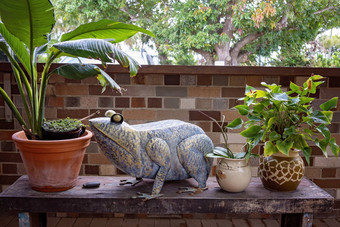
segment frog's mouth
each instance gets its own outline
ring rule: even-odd
[[[137,154],[138,147],[139,141],[136,140],[136,134],[132,133],[131,128],[126,122],[121,123],[110,122],[110,118],[94,118],[89,121],[91,130],[94,134],[97,143],[102,144],[106,144],[113,143],[116,147],[120,147],[131,156],[135,159],[138,159]],[[131,141],[137,141],[134,143]]]

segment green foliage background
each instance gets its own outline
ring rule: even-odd
[[[306,43],[316,40],[317,35],[330,28],[340,27],[340,17],[339,0],[274,0],[264,1],[230,0],[143,0],[139,1],[135,0],[124,1],[120,0],[76,0],[72,1],[64,0],[52,0],[56,9],[56,17],[58,18],[57,29],[62,30],[68,29],[88,21],[94,21],[105,18],[123,22],[129,22],[150,30],[156,35],[155,39],[142,35],[129,41],[129,45],[137,49],[147,46],[152,46],[157,52],[161,64],[214,64],[215,60],[224,61],[226,65],[264,65],[273,64],[283,66],[338,66],[333,56],[335,52],[320,51],[311,54],[306,49]],[[199,61],[192,56],[201,56]],[[263,62],[259,56],[268,60]],[[278,53],[273,58],[273,52]]]

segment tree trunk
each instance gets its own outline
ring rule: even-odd
[[[216,45],[215,48],[216,53],[218,62],[219,61],[223,61],[224,63],[224,65],[230,65],[229,62],[231,61],[230,48],[230,42],[225,43],[227,44],[221,45]]]
[[[205,60],[206,61],[204,65],[214,65],[215,61],[214,57],[214,53],[213,53],[199,49],[193,48],[193,51],[201,55],[202,55]]]

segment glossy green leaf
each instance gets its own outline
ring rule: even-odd
[[[29,54],[23,42],[22,42],[16,37],[10,33],[2,23],[0,23],[0,33],[6,41],[7,45],[11,48],[16,56],[23,65],[28,73],[30,74],[31,72],[30,68],[31,68],[29,57]]]
[[[338,156],[340,151],[339,147],[336,143],[336,142],[335,138],[331,138],[330,141],[329,145],[330,144],[331,151],[337,158]]]
[[[321,140],[320,141],[317,137],[315,140],[315,144],[321,149],[325,157],[328,157],[327,150],[327,146],[328,144],[325,139]]]
[[[322,134],[324,136],[327,143],[329,142],[331,134],[328,128],[323,124],[319,125],[317,128],[316,126],[316,130]]]
[[[298,93],[296,94],[301,94],[302,90],[302,88],[294,83],[292,82],[290,82],[290,88],[292,91]]]
[[[223,147],[215,147],[213,150],[213,155],[220,157],[231,158],[233,158],[233,154],[232,153],[228,151],[229,150]]]
[[[308,165],[310,165],[310,158],[312,150],[309,146],[307,146],[302,149],[303,153]]]
[[[279,86],[275,84],[270,84],[270,85],[265,82],[261,82],[261,85],[266,87],[270,89],[270,91],[274,92],[272,91],[277,90],[279,89],[277,89]]]
[[[238,129],[242,127],[243,121],[241,118],[237,118],[235,119],[226,126],[227,128],[232,129]]]
[[[260,126],[254,125],[244,130],[240,133],[241,135],[248,138],[255,137],[258,135],[259,135],[261,128]]]
[[[326,124],[330,124],[332,120],[333,112],[329,111],[315,111],[314,113],[313,111],[313,116],[311,118],[315,123]]]
[[[50,33],[55,23],[54,16],[53,7],[50,1],[32,0],[0,0],[0,12],[1,20],[4,24],[10,33],[26,44],[26,45],[32,53],[35,47],[41,46],[47,42],[46,35]]]
[[[113,59],[108,56],[113,53],[113,44],[110,43],[106,41],[99,39],[80,39],[82,40],[67,41],[58,43],[53,45],[53,47],[59,50],[68,54],[80,57],[88,58],[99,59],[104,62],[112,62]]]
[[[116,60],[124,67],[129,68],[130,74],[131,76],[135,76],[137,73],[139,65],[139,63],[134,59],[124,52],[120,50],[116,47],[114,45],[113,50],[114,56],[115,60]]]
[[[273,94],[274,100],[281,101],[287,101],[289,100],[289,96],[285,93],[275,93]]]
[[[256,103],[253,107],[253,109],[254,111],[259,113],[262,112],[265,107],[263,104],[259,103],[257,105]]]
[[[76,29],[68,33],[63,34],[60,41],[66,41],[80,39],[90,38],[107,39],[111,39],[110,41],[117,43],[125,40],[136,34],[137,32],[141,32],[151,36],[155,37],[153,33],[149,31],[134,25],[128,24],[123,23],[105,19],[97,22],[93,22],[85,24],[80,26]]]
[[[13,114],[22,126],[23,125],[27,130],[28,128],[28,127],[26,123],[22,117],[19,111],[8,95],[2,87],[0,87],[0,94],[4,100],[11,110]]]
[[[305,97],[300,97],[300,104],[304,104],[309,103],[315,100],[315,98]]]
[[[68,64],[60,67],[51,72],[51,74],[57,74],[69,79],[81,80],[86,78],[93,77],[100,75],[102,75],[103,76],[99,77],[101,80],[105,80],[109,86],[119,91],[121,90],[117,83],[113,81],[111,77],[107,74],[103,74],[103,72],[98,66],[85,64]]]
[[[279,140],[277,141],[276,142],[276,146],[279,151],[284,154],[289,155],[289,151],[291,150],[293,146],[293,142],[290,140],[285,140],[283,141]]]
[[[247,115],[249,112],[249,107],[246,105],[238,105],[234,107],[234,108],[238,110],[238,112],[242,115]]]
[[[213,154],[214,153],[207,153],[205,156],[209,158],[221,158],[221,156]]]
[[[324,77],[320,75],[314,75],[310,77],[311,79],[315,81],[316,80],[324,79],[326,77]]]
[[[240,153],[236,153],[235,156],[236,159],[241,159],[245,157],[246,156],[246,152],[238,152]]]
[[[328,111],[332,109],[337,107],[338,97],[333,97],[333,98],[324,103],[320,105],[320,109],[326,111]]]
[[[278,152],[277,148],[275,147],[271,141],[267,141],[264,146],[264,156],[269,156]]]
[[[96,68],[100,71],[100,73],[97,77],[100,83],[103,88],[102,89],[102,93],[104,92],[107,86],[111,87],[111,88],[115,89],[120,93],[121,93],[121,89],[119,85],[111,78],[111,76],[101,69],[100,68]]]
[[[256,98],[262,98],[267,97],[267,92],[262,90],[256,90],[256,94],[255,92],[256,96]]]
[[[286,128],[284,129],[283,138],[289,137],[291,135],[296,134],[296,129],[294,125],[288,128]]]
[[[268,130],[269,131],[274,123],[275,123],[276,119],[276,117],[271,117],[268,121],[267,127],[266,127]]]
[[[300,135],[296,135],[292,138],[293,140],[293,148],[301,150],[305,147],[308,147],[308,145],[304,138]]]
[[[269,135],[269,140],[271,141],[275,141],[281,139],[281,135],[276,132],[277,131],[272,131]]]

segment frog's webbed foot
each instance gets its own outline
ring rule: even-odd
[[[193,195],[198,194],[208,189],[208,187],[200,188],[199,186],[198,188],[194,187],[180,187],[178,191],[176,192],[179,193],[189,193],[189,195]]]
[[[156,198],[163,196],[163,194],[156,194],[152,195],[151,193],[151,195],[149,194],[138,192],[137,191],[137,196],[131,197],[134,199],[143,199],[143,201],[145,201]]]
[[[143,181],[143,179],[141,178],[135,178],[131,179],[128,179],[120,180],[120,184],[118,185],[124,185],[131,184],[131,186],[134,186]]]

